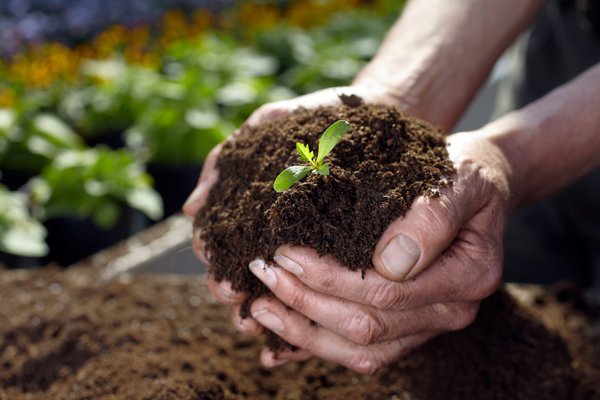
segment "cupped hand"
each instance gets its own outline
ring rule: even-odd
[[[341,104],[340,96],[359,96],[365,102],[398,106],[408,112],[416,112],[402,102],[398,95],[382,86],[368,85],[354,85],[356,86],[339,87],[326,89],[288,100],[265,104],[255,111],[249,118],[246,123],[252,125],[256,125],[281,118],[299,108],[313,108],[330,105]],[[203,206],[206,201],[210,187],[218,181],[218,171],[216,167],[216,163],[222,144],[213,149],[206,158],[203,169],[196,187],[187,200],[183,207],[183,212],[192,219]],[[253,319],[240,320],[238,311],[241,303],[245,299],[245,295],[241,293],[234,293],[231,289],[229,282],[217,283],[208,275],[208,288],[218,301],[228,304],[232,304],[234,322],[237,327],[250,333],[262,333],[262,329]],[[205,252],[203,242],[199,239],[200,233],[196,227],[193,233],[192,246],[195,254],[205,265],[209,264],[208,258]],[[227,140],[235,140],[234,134]]]
[[[441,190],[438,198],[418,198],[405,216],[392,222],[377,244],[372,260],[374,270],[367,270],[363,280],[360,273],[350,271],[329,256],[320,257],[311,249],[286,246],[279,247],[274,258],[280,269],[256,260],[249,265],[250,269],[277,297],[256,299],[250,308],[255,320],[301,350],[277,354],[264,349],[261,358],[264,365],[273,366],[292,360],[305,360],[313,356],[338,363],[361,373],[372,373],[380,367],[396,360],[410,350],[440,333],[464,328],[474,320],[480,300],[490,295],[501,284],[502,238],[510,200],[508,185],[510,165],[496,146],[474,131],[450,136],[448,149],[456,170],[452,186]]]

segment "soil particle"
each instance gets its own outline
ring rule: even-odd
[[[258,361],[261,342],[233,331],[227,318],[228,308],[218,304],[209,296],[204,283],[200,278],[156,276],[127,276],[109,283],[102,283],[91,270],[7,271],[0,273],[0,400],[47,399],[259,399],[536,399],[600,399],[600,325],[581,309],[574,309],[539,289],[510,289],[511,295],[501,291],[483,303],[476,321],[467,329],[441,336],[373,375],[360,375],[337,365],[317,360],[291,364],[271,370],[260,367]],[[37,301],[45,304],[43,313],[36,308]]]
[[[197,216],[196,223],[210,259],[210,269],[217,281],[229,280],[235,290],[249,293],[249,298],[240,315],[247,316],[248,306],[255,298],[269,293],[268,289],[248,271],[248,264],[255,259],[272,260],[276,248],[284,243],[312,247],[320,254],[332,255],[351,270],[364,270],[372,267],[371,260],[376,243],[385,229],[391,222],[405,214],[413,200],[419,196],[437,193],[440,186],[449,185],[453,169],[448,157],[443,133],[429,124],[387,106],[367,105],[355,98],[343,97],[341,106],[299,110],[282,119],[255,127],[243,126],[234,139],[225,143],[217,163],[219,180],[211,190],[206,204]],[[328,159],[331,173],[327,176],[312,174],[285,192],[278,194],[273,188],[274,179],[286,167],[299,163],[295,148],[295,142],[307,143],[315,152],[320,134],[334,122],[341,119],[349,121],[351,125]]]

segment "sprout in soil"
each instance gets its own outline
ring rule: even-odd
[[[300,157],[300,160],[309,163],[309,165],[295,165],[287,168],[278,175],[274,182],[273,186],[276,192],[283,192],[305,177],[311,172],[325,176],[329,175],[329,167],[327,163],[324,163],[324,158],[328,156],[350,126],[349,122],[342,120],[338,120],[328,127],[324,132],[319,140],[317,157],[315,158],[314,152],[310,151],[308,144],[296,143],[296,149]]]

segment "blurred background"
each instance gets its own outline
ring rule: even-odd
[[[231,134],[258,105],[327,87],[347,84],[373,55],[385,33],[402,9],[402,0],[282,0],[278,1],[188,0],[1,0],[0,5],[0,264],[10,267],[26,267],[56,263],[67,266],[129,236],[178,211],[195,184],[205,156],[213,146]]]

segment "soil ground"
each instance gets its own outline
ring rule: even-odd
[[[82,268],[63,271],[48,269],[37,271],[5,271],[0,273],[0,400],[40,399],[435,399],[600,399],[600,314],[582,301],[577,291],[564,287],[550,295],[536,288],[511,288],[495,295],[483,304],[476,322],[466,330],[441,336],[402,359],[370,376],[357,374],[335,365],[316,360],[269,370],[258,366],[259,340],[236,333],[229,325],[227,308],[212,301],[201,278],[139,275],[124,275],[108,283],[101,282],[95,270]]]

